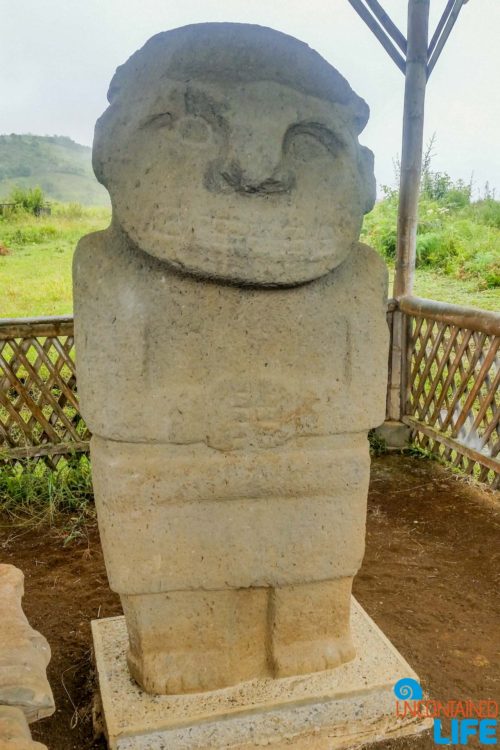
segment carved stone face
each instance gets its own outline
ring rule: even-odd
[[[112,199],[114,220],[140,249],[186,272],[242,283],[265,285],[297,284],[321,276],[342,262],[358,239],[363,214],[372,207],[374,196],[372,153],[359,146],[352,108],[298,90],[275,80],[236,81],[222,79],[181,81],[163,77],[152,86],[132,87],[134,96],[121,95],[113,102],[97,124],[94,151],[96,173],[109,190]]]

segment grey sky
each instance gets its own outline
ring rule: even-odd
[[[304,40],[333,64],[372,108],[370,121],[360,140],[374,150],[378,184],[394,183],[393,159],[400,151],[404,77],[345,0],[171,0],[21,0],[14,4],[5,2],[0,30],[0,133],[64,134],[84,144],[91,144],[94,122],[105,107],[107,86],[115,68],[156,32],[190,23],[208,21],[232,21],[256,23],[276,28]],[[487,179],[500,195],[500,0],[470,0],[463,10],[449,42],[429,82],[426,119],[426,140],[435,130],[437,137],[433,167],[468,181],[473,172],[475,188],[482,188]],[[383,5],[404,31],[406,24],[406,0],[382,0]],[[433,30],[446,0],[431,0]]]

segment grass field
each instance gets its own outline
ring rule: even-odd
[[[82,235],[105,228],[109,223],[110,213],[106,208],[82,209],[79,205],[56,205],[51,216],[38,219],[27,214],[20,214],[0,219],[0,245],[8,249],[8,255],[0,255],[0,318],[31,317],[68,314],[72,312],[71,264],[75,246]],[[427,269],[417,269],[414,293],[419,296],[492,310],[500,310],[500,288],[480,289],[476,280],[463,280]],[[390,269],[391,285],[393,273]]]
[[[72,293],[71,270],[73,252],[78,241],[82,235],[105,228],[109,223],[110,214],[107,208],[84,209],[70,205],[55,207],[51,216],[40,218],[23,214],[0,220],[0,244],[9,250],[9,255],[0,255],[0,318],[33,317],[72,314]]]
[[[487,310],[500,311],[500,288],[479,289],[476,281],[458,279],[426,269],[416,269],[414,293],[417,296],[455,304],[482,308]],[[389,294],[391,294],[394,275],[394,268],[389,268]]]

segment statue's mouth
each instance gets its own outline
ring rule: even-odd
[[[259,236],[239,231],[232,236],[226,232],[197,232],[192,235],[158,232],[150,233],[148,237],[149,249],[143,241],[139,246],[143,251],[158,258],[180,272],[208,279],[216,279],[230,284],[268,286],[294,286],[310,281],[327,273],[343,261],[352,246],[348,243],[340,249],[333,236],[314,242],[314,253],[311,252],[311,239],[306,233],[300,238],[292,238],[285,233]]]

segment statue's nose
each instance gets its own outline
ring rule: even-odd
[[[245,194],[260,193],[280,193],[288,191],[293,186],[293,176],[284,166],[282,162],[282,138],[271,138],[253,130],[251,133],[241,133],[233,134],[226,157],[219,166],[219,174],[223,182],[222,189],[231,189]]]
[[[250,169],[247,165],[242,166],[241,162],[234,160],[221,165],[220,174],[226,189],[231,189],[237,192],[251,194],[261,193],[263,194],[287,192],[293,185],[293,177],[289,171],[282,168],[280,164],[270,167],[266,164],[258,165],[252,164]]]

